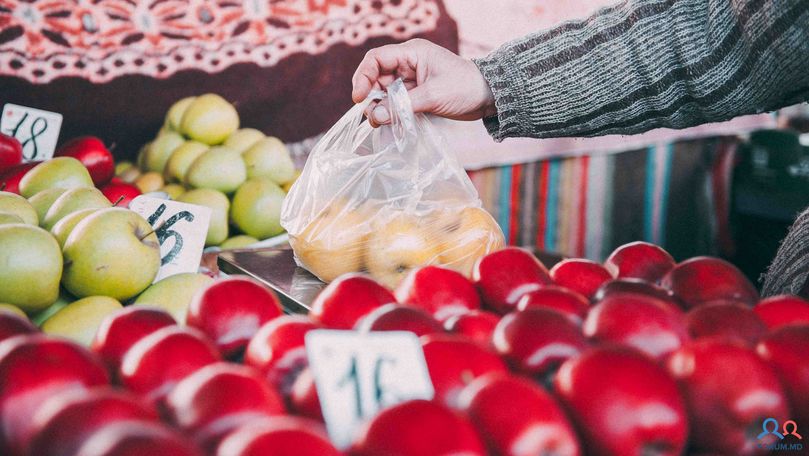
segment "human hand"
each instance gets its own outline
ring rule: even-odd
[[[369,51],[358,67],[352,79],[353,87],[352,98],[355,103],[361,103],[373,89],[384,89],[398,78],[402,78],[407,89],[414,112],[424,112],[458,120],[475,120],[496,114],[492,91],[475,64],[471,60],[463,58],[442,47],[422,39],[413,39],[401,44],[383,46]],[[391,123],[386,99],[370,104],[364,113],[373,127]]]

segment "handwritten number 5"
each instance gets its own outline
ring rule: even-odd
[[[162,245],[170,238],[174,238],[174,244],[172,248],[161,260],[161,266],[173,261],[183,248],[183,236],[170,228],[179,221],[184,219],[190,222],[194,220],[193,214],[187,211],[181,211],[167,219],[167,220],[154,230],[160,244]],[[166,210],[166,204],[161,204],[157,209],[147,220],[150,225],[154,226],[154,224]]]

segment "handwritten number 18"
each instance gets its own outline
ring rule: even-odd
[[[29,127],[29,133],[30,135],[26,140],[19,137],[20,130],[28,118],[29,113],[25,113],[20,120],[10,132],[11,136],[19,139],[24,150],[28,148],[32,148],[32,153],[26,157],[31,161],[39,157],[38,149],[37,138],[43,134],[48,128],[48,121],[42,117],[36,117],[31,123]]]

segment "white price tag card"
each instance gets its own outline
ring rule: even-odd
[[[338,448],[345,449],[351,444],[359,427],[382,409],[405,401],[417,399],[432,399],[434,391],[418,336],[411,332],[399,331],[362,333],[354,331],[326,330],[312,330],[305,335],[306,350],[330,439]]]
[[[208,207],[184,203],[141,195],[137,197],[130,202],[129,208],[146,219],[153,228],[160,244],[161,266],[155,281],[175,274],[198,271],[204,247],[212,211]]]
[[[61,114],[9,103],[5,103],[0,120],[0,131],[19,140],[23,147],[23,162],[52,159],[56,147],[62,122]]]

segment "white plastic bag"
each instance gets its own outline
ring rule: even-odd
[[[474,186],[452,153],[446,153],[444,142],[427,115],[413,113],[407,92],[401,80],[389,85],[387,93],[374,93],[365,102],[355,105],[331,128],[313,149],[300,176],[289,192],[282,209],[281,224],[288,231],[297,262],[327,283],[347,272],[365,272],[392,289],[414,268],[430,264],[444,265],[468,275],[478,258],[504,245],[503,233],[494,220],[482,207]],[[363,112],[371,100],[389,97],[391,125],[374,129],[363,118]]]

